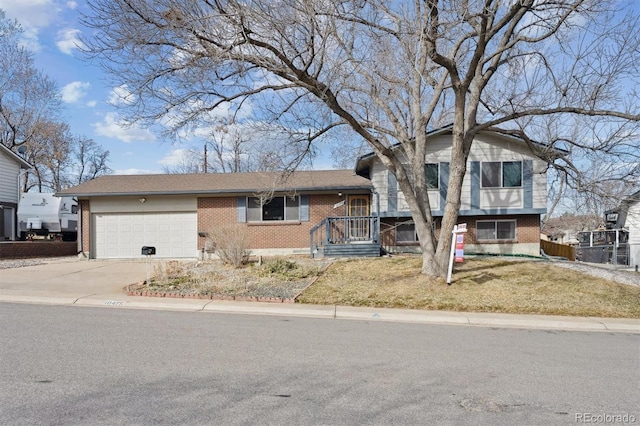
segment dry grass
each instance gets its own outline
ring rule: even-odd
[[[309,288],[297,300],[302,303],[443,310],[458,311],[517,313],[628,318],[640,318],[640,288],[616,283],[558,267],[542,261],[493,258],[472,258],[455,267],[452,286],[447,286],[444,281],[430,279],[420,274],[421,258],[414,256],[398,256],[389,258],[362,259],[336,262]]]
[[[316,262],[307,258],[289,259],[278,257],[267,258],[263,264],[254,261],[240,267],[217,260],[199,262],[177,261],[169,261],[156,264],[151,282],[143,288],[152,292],[173,293],[181,295],[194,294],[209,296],[240,296],[282,298],[287,299],[295,297],[319,275],[328,262]]]
[[[395,256],[391,257],[334,261],[325,271],[329,261],[312,260],[306,257],[266,258],[263,265],[252,262],[240,268],[223,265],[221,261],[189,262],[169,261],[156,266],[149,290],[185,294],[290,298],[294,297],[320,275],[316,282],[305,290],[296,300],[301,303],[479,312],[489,312],[632,318],[640,318],[640,287],[620,284],[556,266],[544,261],[500,258],[467,258],[463,264],[455,264],[452,286],[447,286],[443,280],[433,280],[420,274],[421,256]]]

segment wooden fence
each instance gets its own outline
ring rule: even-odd
[[[572,261],[576,261],[576,251],[575,247],[543,240],[540,241],[540,246],[544,253],[550,256],[558,256],[566,258]]]

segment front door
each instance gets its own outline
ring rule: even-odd
[[[366,240],[370,239],[369,233],[370,227],[368,217],[370,213],[369,196],[363,195],[355,195],[353,196],[349,196],[348,215],[353,218],[349,220],[349,237],[353,240]]]

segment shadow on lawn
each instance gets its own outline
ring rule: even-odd
[[[491,273],[485,272],[483,272],[479,274],[474,276],[469,277],[467,278],[477,284],[484,284],[499,278],[500,277],[496,275]]]
[[[461,266],[453,268],[455,272],[471,273],[489,270],[493,270],[497,268],[509,266],[513,266],[515,261],[516,262],[530,263],[526,261],[518,261],[512,260],[493,262],[489,263],[480,261],[483,259],[478,259],[479,261],[470,260],[470,261],[465,260],[466,263]]]

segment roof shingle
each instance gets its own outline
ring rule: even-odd
[[[133,175],[108,175],[102,176],[73,187],[57,192],[59,196],[95,197],[100,196],[135,195],[223,194],[242,193],[253,193],[267,191],[281,192],[294,190],[299,191],[352,190],[369,190],[372,186],[370,181],[354,174],[353,170],[326,170],[322,171],[296,171],[283,181],[283,173],[275,172],[183,174]]]

